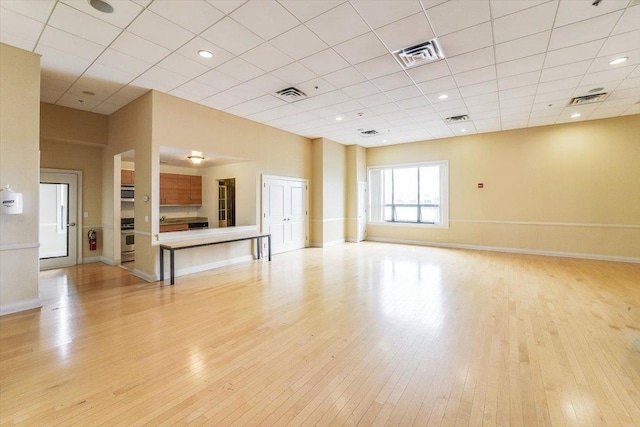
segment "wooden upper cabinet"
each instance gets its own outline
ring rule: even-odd
[[[202,205],[202,178],[198,176],[182,175],[176,174],[160,173],[160,205]]]
[[[131,170],[121,170],[121,185],[134,185],[135,175],[135,171]]]

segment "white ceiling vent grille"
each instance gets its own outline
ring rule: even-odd
[[[569,101],[568,106],[574,106],[587,104],[601,102],[605,100],[609,93],[604,92],[602,93],[597,93],[595,94],[576,97],[573,98]]]
[[[298,89],[294,87],[289,87],[276,92],[276,95],[280,98],[288,102],[294,102],[307,97],[305,93]]]
[[[446,118],[446,121],[450,123],[463,122],[469,120],[469,116],[467,115],[457,115],[459,116],[454,116]]]
[[[368,137],[377,135],[380,133],[376,130],[359,130],[359,133],[363,136]]]
[[[412,46],[395,51],[393,54],[401,63],[405,69],[416,67],[428,63],[444,59],[444,54],[436,38],[413,46]]]

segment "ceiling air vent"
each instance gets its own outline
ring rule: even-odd
[[[393,54],[401,63],[405,69],[416,67],[428,63],[437,61],[444,58],[444,55],[436,38],[410,47],[409,47],[394,51]]]
[[[574,106],[587,104],[601,102],[605,100],[609,93],[604,92],[602,93],[597,93],[595,94],[576,97],[573,98],[569,101],[568,106]]]
[[[305,93],[298,89],[294,87],[289,87],[276,92],[276,95],[282,99],[288,102],[294,102],[307,97]]]
[[[363,130],[359,131],[362,136],[371,136],[378,135],[379,133],[378,131],[374,130]]]
[[[469,116],[467,115],[457,115],[459,116],[454,116],[446,118],[446,121],[450,123],[461,122],[469,120]]]

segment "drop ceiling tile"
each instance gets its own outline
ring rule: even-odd
[[[547,52],[544,67],[549,68],[595,58],[606,39],[602,39],[552,51]]]
[[[251,102],[253,102],[262,106],[268,109],[284,105],[286,102],[274,96],[270,95],[265,95],[265,96],[255,99]]]
[[[378,94],[370,95],[371,96],[361,98],[357,101],[366,107],[371,107],[384,104],[391,102],[391,99],[382,93]]]
[[[409,109],[419,107],[427,107],[431,109],[430,111],[434,111],[433,110],[425,96],[420,95],[416,97],[396,101],[396,104],[401,108],[405,109]]]
[[[591,64],[591,60],[587,60],[551,68],[547,68],[543,69],[541,77],[539,82],[545,82],[562,79],[569,77],[577,76],[585,74]]]
[[[455,32],[439,38],[440,45],[447,57],[453,57],[465,53],[480,49],[489,46],[493,46],[493,40],[492,27],[490,22],[486,22],[460,31]]]
[[[380,115],[387,120],[391,120],[396,119],[402,117],[406,117],[406,113],[399,108],[396,103],[391,103],[383,104],[378,106],[370,107],[370,110],[374,113]]]
[[[614,36],[608,38],[598,54],[599,56],[603,56],[636,49],[640,44],[640,29],[635,31],[629,32]]]
[[[373,32],[370,32],[333,47],[337,52],[350,63],[355,65],[379,56],[389,52],[387,50],[384,46],[378,39]]]
[[[595,59],[589,68],[588,73],[598,72],[627,67],[640,64],[640,49],[630,51],[622,52],[616,54],[612,54],[599,57]],[[626,57],[629,59],[623,63],[616,65],[611,65],[610,61],[622,57]]]
[[[121,32],[118,28],[101,20],[81,12],[62,3],[58,3],[55,7],[48,24],[56,28],[105,46],[109,45],[117,36]]]
[[[226,92],[222,92],[207,98],[201,101],[199,103],[219,110],[223,110],[242,103],[246,101],[241,98],[233,95]]]
[[[310,97],[316,97],[327,93],[335,90],[336,88],[325,80],[321,78],[315,78],[304,82],[297,85],[298,88],[304,92]],[[340,99],[340,101],[345,100],[349,100],[345,96],[345,99]]]
[[[73,81],[79,76],[88,68],[92,61],[87,59],[83,58],[60,51],[56,49],[38,44],[35,49],[34,52],[42,55],[40,61],[41,69],[57,73],[59,77],[65,80]]]
[[[144,72],[152,66],[152,64],[124,54],[113,49],[109,48],[104,51],[96,60],[96,63],[100,64],[122,71],[132,74],[136,76]]]
[[[32,40],[28,40],[28,39],[5,32],[0,29],[0,42],[25,50],[29,51],[33,51],[36,44],[37,36]],[[0,20],[0,28],[2,28],[2,24]]]
[[[629,74],[628,78],[636,77],[640,77],[640,67],[639,65],[636,69]]]
[[[456,80],[459,86],[467,86],[487,81],[496,80],[496,69],[494,65],[461,73],[455,75]]]
[[[205,0],[210,4],[215,7],[222,12],[226,14],[229,14],[244,4],[248,0]]]
[[[490,20],[489,1],[465,0],[458,0],[444,3],[427,10],[427,14],[437,36],[441,36],[473,26]]]
[[[295,62],[279,69],[275,70],[271,73],[275,76],[286,82],[290,85],[294,85],[311,79],[317,77],[314,73],[299,63]]]
[[[401,67],[390,54],[388,54],[357,64],[355,68],[367,78],[371,80],[381,76],[391,74],[400,71]]]
[[[595,40],[607,37],[622,14],[622,11],[618,11],[609,14],[557,28],[553,30],[549,46],[549,50],[554,50]]]
[[[579,84],[583,76],[578,76],[576,77],[571,77],[547,82],[543,82],[538,85],[537,93],[543,93],[552,92],[567,89],[575,89]]]
[[[40,38],[39,42],[43,45],[55,48],[73,55],[88,59],[93,60],[99,56],[105,48],[101,45],[87,40],[69,33],[62,31],[48,25],[44,30]]]
[[[523,0],[513,1],[495,0],[491,0],[490,5],[493,19],[495,19],[518,12],[522,10],[534,7],[546,2],[548,0]]]
[[[555,123],[557,119],[557,115],[553,115],[553,116],[537,118],[530,118],[528,125],[528,127],[534,127],[550,125],[556,124]]]
[[[288,84],[282,80],[270,74],[265,74],[261,76],[247,82],[247,84],[251,85],[265,92],[270,93],[274,93],[278,91],[287,88]]]
[[[375,29],[399,20],[408,16],[422,11],[419,1],[415,0],[408,1],[404,0],[394,1],[385,0],[376,2],[366,1],[352,1],[351,3],[370,26]]]
[[[358,71],[353,67],[349,67],[323,76],[326,80],[338,88],[346,87],[366,80],[366,78]]]
[[[262,96],[266,95],[265,91],[259,89],[254,86],[247,83],[243,83],[227,90],[226,93],[239,97],[247,101],[262,97]]]
[[[626,89],[618,89],[611,93],[607,100],[612,101],[620,99],[625,99],[632,98],[635,100],[632,102],[640,101],[640,86]]]
[[[94,113],[105,115],[110,115],[119,110],[122,106],[118,104],[114,104],[107,102],[102,102],[91,110],[90,111]]]
[[[244,60],[238,57],[233,59],[216,68],[219,71],[235,79],[242,81],[247,81],[255,78],[263,74],[263,71]]]
[[[465,103],[468,107],[475,106],[479,106],[486,103],[487,104],[494,103],[499,101],[499,97],[498,95],[497,88],[494,89],[496,90],[491,92],[478,95],[468,96],[464,96]]]
[[[375,85],[368,81],[367,81],[354,85],[348,87],[342,88],[342,91],[352,98],[356,99],[375,94],[380,93],[380,91]]]
[[[40,93],[40,101],[46,103],[55,104],[58,100],[64,94],[65,90],[61,90],[45,87],[47,86],[41,86]]]
[[[489,66],[495,64],[495,60],[493,47],[489,47],[453,57],[448,59],[447,61],[451,70],[454,74]]]
[[[448,65],[446,61],[441,61],[430,63],[423,65],[407,70],[407,72],[416,83],[419,83],[443,77],[451,76],[451,72]]]
[[[538,93],[535,97],[534,103],[551,103],[557,101],[564,101],[568,102],[569,99],[573,97],[574,89],[570,88],[571,89],[565,89],[557,91],[542,93]]]
[[[103,13],[93,8],[88,1],[80,0],[59,0],[62,2],[84,13],[122,29],[128,26],[140,13],[143,9],[143,7],[133,2],[127,1],[119,1],[113,4],[114,8],[113,13]]]
[[[589,120],[608,118],[617,116],[623,113],[627,106],[619,106],[603,107],[601,106],[592,112],[588,117]]]
[[[175,50],[194,37],[194,34],[172,22],[146,9],[127,29],[130,32],[159,45],[171,50]]]
[[[617,88],[617,89],[621,90],[623,89],[640,88],[640,77],[634,77],[630,78],[628,77],[627,79],[623,80]]]
[[[578,96],[582,96],[590,94],[590,90],[599,89],[595,92],[600,93],[604,93],[602,92],[610,93],[617,89],[624,80],[620,79],[606,82],[599,82],[595,84],[591,84],[583,85],[577,87],[573,89],[572,97]]]
[[[627,115],[640,114],[640,104],[639,104],[635,103],[637,104],[632,105],[622,114],[620,115]]]
[[[125,105],[143,95],[147,90],[128,85],[119,90],[118,92],[108,99],[109,102],[114,103],[118,103],[122,105]]]
[[[372,80],[372,81],[380,90],[385,91],[394,89],[412,84],[413,82],[404,71],[400,71],[395,73],[383,76]]]
[[[456,99],[452,100],[442,101],[433,105],[433,108],[438,112],[443,112],[461,109],[466,109],[466,105],[462,99]]]
[[[172,21],[187,30],[195,34],[200,33],[224,17],[224,14],[208,3],[197,0],[163,0],[152,2],[148,9],[168,20]]]
[[[489,111],[499,111],[500,107],[500,102],[488,102],[490,103],[485,103],[477,105],[468,105],[467,103],[467,108],[470,112],[471,116],[475,118],[477,114]]]
[[[99,101],[84,99],[80,99],[76,96],[72,94],[67,92],[58,100],[56,104],[62,106],[81,110],[88,111],[98,106]]]
[[[291,13],[298,18],[301,22],[305,22],[343,3],[343,1],[333,1],[325,0],[321,1],[313,0],[281,0],[278,2],[287,9]]]
[[[303,24],[279,36],[272,40],[272,44],[279,49],[293,58],[297,60],[304,58],[326,49],[327,45],[307,28]]]
[[[553,26],[555,15],[558,5],[557,1],[552,1],[509,15],[493,20],[493,30],[496,43],[501,43],[550,30]]]
[[[625,32],[637,30],[639,25],[640,19],[640,7],[634,6],[636,7],[630,7],[625,10],[621,18],[616,25],[612,33],[614,35],[625,33]]]
[[[387,25],[376,30],[375,32],[385,45],[387,49],[391,52],[418,44],[433,38],[434,34],[424,13],[420,12]],[[376,2],[371,4],[378,4]]]
[[[225,17],[209,28],[200,34],[201,37],[234,54],[239,55],[257,46],[264,40],[243,26],[228,17]]]
[[[404,87],[392,90],[385,92],[390,99],[394,101],[398,101],[415,97],[421,94],[420,90],[414,85],[412,83],[411,85]]]
[[[55,74],[50,74],[43,70],[40,81],[41,87],[45,87],[49,89],[65,92],[73,83],[72,81],[58,79]]]
[[[533,105],[531,113],[529,118],[533,118],[546,117],[553,116],[557,118],[564,108],[565,103],[558,106],[550,106],[546,103],[537,103]]]
[[[33,42],[37,41],[44,27],[42,23],[33,19],[21,15],[8,10],[3,9],[0,15],[0,27],[3,33],[6,33]]]
[[[497,72],[498,78],[502,78],[542,69],[545,58],[545,54],[539,54],[528,57],[512,61],[497,64]]]
[[[435,105],[454,100],[461,99],[461,95],[457,89],[451,89],[446,91],[447,98],[443,99],[439,99],[439,96],[445,92],[438,92],[426,95],[426,97],[435,107]]]
[[[259,36],[266,40],[269,40],[291,29],[299,24],[299,21],[277,2],[271,1],[249,1],[241,6],[229,15],[232,19],[248,28]]]
[[[193,102],[198,102],[204,99],[212,96],[219,92],[219,90],[210,86],[206,85],[195,80],[193,80],[188,82],[169,92],[171,94],[182,98],[187,99]]]
[[[616,68],[610,70],[593,73],[586,74],[579,85],[584,86],[593,85],[606,82],[620,80],[625,79],[633,70],[636,66],[630,66],[632,67]]]
[[[468,115],[469,113],[465,106],[461,106],[459,107],[447,110],[438,110],[438,113],[442,119],[447,119],[445,118],[452,117],[462,115]]]
[[[67,93],[71,94],[79,99],[98,102],[103,102],[125,85],[110,82],[104,84],[96,79],[92,78],[87,78],[86,75],[79,79],[68,89]],[[95,95],[91,95],[85,92],[93,93]]]
[[[177,73],[155,66],[148,70],[140,76],[143,79],[158,83],[167,88],[172,88],[165,91],[167,92],[185,83],[190,79]]]
[[[603,104],[608,108],[616,107],[620,106],[624,106],[626,107],[632,105],[640,105],[640,104],[637,103],[640,102],[640,98],[636,97],[624,97],[626,98],[614,99],[607,99]],[[595,105],[597,104],[593,104],[591,105]]]
[[[350,3],[346,2],[308,21],[305,25],[329,45],[333,46],[368,32],[369,28]]]
[[[173,53],[157,64],[159,66],[191,79],[195,78],[205,73],[211,69],[198,62],[192,60],[178,53]]]
[[[419,128],[419,125],[417,125],[416,120],[412,117],[406,116],[404,117],[398,118],[390,120],[389,123],[392,127],[401,127],[403,131],[404,130],[408,130],[406,125],[413,125],[410,129],[415,129]]]
[[[551,31],[547,31],[507,42],[498,44],[495,45],[495,49],[496,61],[499,63],[513,60],[529,56],[546,52],[549,41],[551,35]]]
[[[196,61],[209,68],[214,68],[233,58],[233,55],[225,50],[219,47],[213,43],[200,37],[196,37],[175,51],[190,59]],[[197,53],[201,50],[209,51],[213,55],[212,58],[204,58]]]
[[[354,100],[350,100],[348,101],[339,103],[332,106],[334,108],[340,112],[342,113],[346,113],[351,112],[362,109],[364,107],[360,103]]]
[[[531,108],[534,103],[535,96],[526,96],[524,97],[514,98],[500,101],[501,115],[505,115],[518,113],[525,112],[529,112]]]
[[[534,96],[536,93],[537,85],[533,85],[525,86],[512,89],[500,90],[499,93],[499,97],[501,102],[515,98],[530,96]]]
[[[232,114],[244,117],[260,112],[266,109],[260,105],[253,102],[246,102],[226,109],[225,111]]]
[[[498,83],[499,90],[510,89],[518,87],[525,86],[533,84],[537,84],[540,78],[541,72],[539,71],[534,71],[532,72],[509,77],[499,78]]]
[[[264,43],[241,55],[241,58],[267,72],[280,68],[293,62],[293,59],[268,43]]]
[[[449,91],[457,88],[457,84],[452,76],[448,76],[432,80],[423,83],[417,84],[424,94],[433,94],[442,95],[444,92],[450,96]]]
[[[579,2],[573,1],[561,1],[557,13],[555,26],[559,27],[593,18],[625,8],[628,3],[626,0],[618,1],[612,1],[602,2],[596,7]]]
[[[1,4],[1,8],[11,11],[42,23],[46,23],[51,13],[56,2],[55,0],[28,1],[20,0],[3,0]]]
[[[224,74],[216,70],[211,70],[195,79],[199,82],[215,88],[221,90],[226,90],[232,87],[241,83],[241,82],[234,78]]]
[[[494,109],[489,109],[491,110],[487,110],[479,112],[474,113],[471,117],[474,122],[479,121],[491,119],[498,119],[500,116],[500,110]]]
[[[126,31],[123,31],[120,35],[112,44],[110,48],[135,58],[154,64],[162,59],[172,52],[168,49]]]
[[[327,49],[299,61],[306,67],[318,75],[324,75],[339,70],[343,69],[349,66],[349,63],[346,61],[332,49]]]
[[[464,98],[480,95],[487,94],[493,92],[498,92],[497,80],[493,79],[495,80],[491,80],[477,84],[468,85],[459,87],[460,92]]]

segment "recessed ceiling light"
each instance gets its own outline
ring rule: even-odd
[[[342,121],[343,119],[343,118],[339,116],[334,120],[338,121]]]
[[[438,99],[443,100],[448,98],[448,95],[447,94],[443,94],[439,96],[438,95]]]
[[[199,50],[198,53],[201,57],[206,58],[208,59],[213,57],[213,55],[210,51],[204,50]]]
[[[621,57],[613,60],[608,64],[613,65],[615,65],[620,64],[628,60],[628,57]]]
[[[581,114],[579,113],[575,113],[571,115],[571,118],[577,118],[581,116]]]
[[[110,4],[102,0],[90,0],[89,2],[92,7],[100,12],[105,13],[109,13],[107,14],[113,13],[114,9]]]
[[[467,132],[467,130],[468,129],[465,128],[461,129],[461,132]]]
[[[388,142],[387,141],[386,139],[381,141],[384,143]]]
[[[91,91],[86,90],[81,92],[84,94],[90,96],[95,96],[95,93]]]

